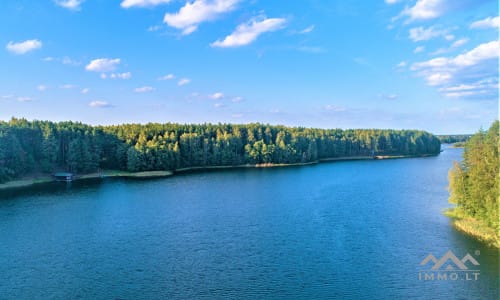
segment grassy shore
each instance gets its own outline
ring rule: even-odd
[[[471,217],[467,215],[461,210],[458,208],[452,208],[445,211],[444,214],[449,217],[453,219],[453,225],[456,229],[469,235],[488,244],[489,245],[500,249],[500,236],[499,232],[492,228],[488,226],[482,221]]]

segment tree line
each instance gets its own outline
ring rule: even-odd
[[[450,144],[457,143],[465,142],[473,135],[467,134],[461,134],[459,135],[437,135],[437,136],[442,143]]]
[[[378,155],[420,155],[437,154],[440,150],[440,140],[428,132],[413,130],[386,130],[368,129],[364,130],[318,129],[296,127],[274,126],[256,123],[243,125],[221,124],[203,124],[197,125],[167,123],[131,124],[111,126],[91,126],[76,122],[29,121],[13,118],[8,122],[0,121],[0,182],[11,180],[33,172],[42,172],[47,173],[64,170],[77,173],[94,172],[99,169],[111,169],[132,171],[171,170],[188,167],[225,166],[248,164],[277,163],[282,164],[311,162],[326,158]]]
[[[450,196],[449,201],[457,206],[457,208],[467,215],[483,221],[489,226],[497,230],[497,233],[500,228],[499,219],[498,185],[500,177],[499,172],[499,122],[497,119],[486,132],[481,130],[470,138],[465,144],[463,156],[463,161],[460,163],[455,162],[449,173],[449,186]]]

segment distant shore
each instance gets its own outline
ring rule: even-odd
[[[249,168],[264,168],[287,167],[313,165],[324,162],[359,160],[378,160],[391,159],[410,158],[434,156],[430,154],[428,155],[396,155],[374,156],[359,156],[339,157],[325,158],[310,162],[300,163],[272,163],[250,164],[219,166],[202,166],[181,168],[171,171],[153,171],[133,172],[114,170],[102,170],[104,171],[85,174],[78,174],[74,180],[96,179],[103,178],[156,178],[172,176],[178,173],[185,173],[198,171],[228,169]],[[0,184],[0,190],[21,188],[39,184],[54,182],[54,178],[50,175],[47,175],[34,175]]]

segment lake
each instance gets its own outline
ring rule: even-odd
[[[332,162],[300,167],[225,170],[177,175],[169,178],[149,180],[107,179],[96,181],[51,184],[0,194],[0,299],[13,299],[264,299],[498,299],[498,251],[456,231],[441,211],[448,206],[447,173],[453,160],[461,160],[462,149],[445,148],[439,156],[426,158]],[[468,267],[479,274],[477,280],[465,280],[464,271],[457,271],[459,278],[453,278],[449,269],[447,279],[419,280],[419,272],[428,272],[433,263],[421,267],[419,263],[431,253],[439,260],[450,249],[461,260],[468,252],[481,265]]]

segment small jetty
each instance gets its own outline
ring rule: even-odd
[[[53,174],[53,178],[57,181],[62,181],[69,182],[73,181],[76,177],[73,173],[65,172],[58,172]]]

